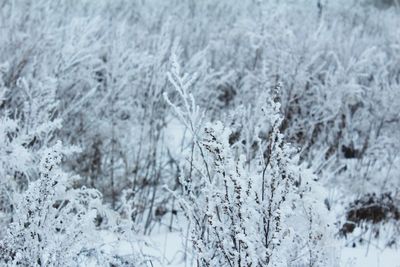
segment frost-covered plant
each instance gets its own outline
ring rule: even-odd
[[[53,141],[56,132],[61,126],[60,120],[55,118],[57,111],[57,102],[55,98],[53,84],[49,79],[45,85],[32,82],[37,88],[31,85],[24,79],[19,79],[17,83],[23,93],[24,104],[18,109],[10,110],[2,110],[0,129],[0,158],[2,229],[1,238],[1,264],[29,266],[83,266],[91,262],[99,266],[113,264],[120,266],[134,264],[139,266],[145,262],[140,255],[133,252],[129,255],[122,256],[112,249],[113,244],[99,238],[100,230],[108,231],[121,242],[135,242],[135,235],[132,229],[132,224],[118,219],[118,215],[112,212],[102,204],[102,196],[99,191],[78,186],[78,176],[70,175],[63,171],[60,166],[62,154],[70,154],[78,150],[73,147],[64,147],[59,143],[47,149]]]
[[[322,266],[333,263],[334,255],[329,254],[331,234],[329,227],[330,222],[325,221],[327,212],[313,175],[302,170],[297,164],[291,148],[283,142],[283,137],[279,130],[282,120],[279,110],[279,104],[268,98],[263,110],[271,129],[266,137],[257,136],[258,146],[255,158],[248,158],[243,154],[239,154],[229,143],[232,131],[221,122],[202,124],[199,110],[192,95],[188,91],[191,84],[189,76],[180,74],[176,58],[173,58],[173,69],[169,79],[179,94],[182,105],[178,106],[173,104],[167,99],[183,123],[191,130],[194,146],[189,163],[184,166],[186,170],[180,180],[183,192],[181,197],[175,193],[188,220],[189,228],[189,239],[193,245],[197,266]]]
[[[54,118],[57,102],[55,101],[54,88],[51,88],[52,84],[40,85],[36,88],[29,85],[25,79],[21,78],[17,82],[19,90],[23,92],[23,102],[19,108],[0,109],[0,175],[1,179],[0,188],[1,205],[0,203],[1,219],[5,225],[10,221],[14,213],[15,203],[15,195],[25,190],[30,181],[37,179],[38,175],[38,170],[37,166],[44,148],[52,141],[55,132],[61,125],[60,120]],[[0,102],[9,102],[5,92],[8,91],[6,87],[0,87],[0,93],[3,97]]]
[[[13,222],[9,226],[5,238],[1,240],[1,260],[3,264],[25,266],[82,266],[93,260],[100,266],[104,266],[121,261],[118,265],[122,266],[125,261],[131,264],[140,264],[141,256],[129,257],[121,257],[103,248],[104,244],[99,237],[99,230],[96,226],[96,218],[99,214],[108,220],[108,229],[112,230],[115,235],[119,235],[118,230],[118,222],[114,219],[116,215],[103,205],[101,195],[96,189],[80,188],[73,188],[73,179],[61,169],[62,150],[61,143],[57,143],[56,145],[46,150],[40,163],[40,178],[30,183],[28,189],[17,197]],[[126,228],[121,228],[126,232]]]

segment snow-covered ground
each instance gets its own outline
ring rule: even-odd
[[[367,254],[367,247],[351,248],[346,248],[348,247],[342,249],[341,254],[341,266],[344,267],[400,267],[400,251],[393,249],[387,249],[382,251],[378,249],[370,247]]]
[[[142,238],[143,240],[148,246],[143,252],[152,257],[152,265],[155,267],[190,267],[194,265],[189,256],[185,259],[185,244],[180,232],[170,232],[164,229]],[[340,267],[400,267],[400,251],[395,249],[386,249],[382,250],[372,246],[360,246],[355,248],[351,247],[342,247],[340,250]],[[121,242],[117,246],[113,237],[104,233],[103,236],[104,240],[108,240],[110,243],[110,249],[118,250],[120,255],[129,255],[133,248],[131,243],[125,242]]]

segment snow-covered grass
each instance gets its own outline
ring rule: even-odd
[[[91,0],[56,1],[0,0],[0,51],[0,265],[75,266],[152,266],[191,267],[195,258],[197,267],[279,266],[400,266],[400,253],[395,249],[382,249],[388,244],[398,246],[400,239],[400,141],[400,67],[400,11],[399,0],[279,0],[274,1],[190,0]]]

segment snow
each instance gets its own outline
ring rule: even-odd
[[[161,229],[148,236],[142,236],[143,240],[151,246],[142,251],[158,260],[151,261],[154,267],[192,267],[190,257],[189,255],[185,262],[185,252],[183,239],[181,232],[171,232],[165,229]],[[388,248],[383,250],[372,246],[368,247],[364,246],[354,248],[352,247],[342,247],[340,253],[340,267],[400,267],[400,251]],[[119,255],[127,255],[131,253],[133,248],[131,243],[125,242],[121,242],[116,246],[117,241],[113,235],[104,231],[101,236],[109,243],[109,249],[112,247],[117,250]]]
[[[382,250],[372,247],[368,248],[364,247],[356,248],[346,247],[341,250],[341,266],[344,267],[400,267],[400,251],[393,249],[388,249]]]

